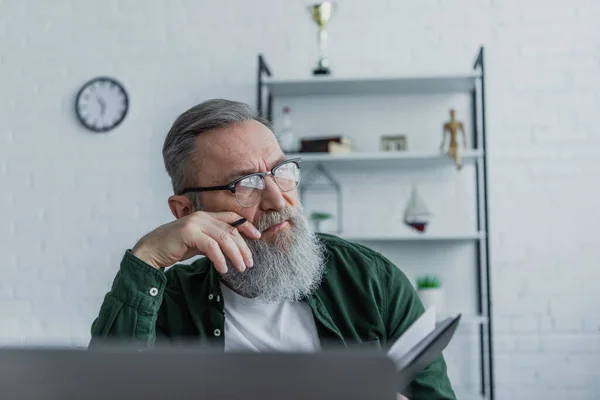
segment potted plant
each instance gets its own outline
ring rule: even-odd
[[[332,214],[327,213],[323,212],[312,212],[310,216],[310,220],[313,221],[315,232],[320,232],[320,224],[321,222],[332,218]]]
[[[426,275],[417,278],[417,293],[423,304],[426,310],[427,309],[434,305],[437,313],[444,313],[444,290],[438,277],[431,275]]]

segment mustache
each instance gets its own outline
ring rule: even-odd
[[[294,220],[302,211],[289,207],[287,207],[280,211],[273,211],[263,215],[259,217],[254,221],[253,225],[261,232],[266,229],[273,225],[283,222],[285,220]]]

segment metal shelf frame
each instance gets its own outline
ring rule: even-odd
[[[262,54],[258,54],[257,89],[257,113],[271,123],[273,122],[273,98],[276,94],[300,96],[305,95],[325,95],[334,93],[360,96],[361,94],[378,92],[380,88],[388,88],[382,94],[389,93],[390,83],[395,89],[398,95],[417,92],[421,84],[426,93],[436,92],[435,83],[440,83],[440,91],[447,91],[453,88],[457,91],[470,93],[473,129],[473,148],[482,151],[475,160],[477,231],[482,234],[476,245],[477,303],[477,314],[487,321],[479,326],[480,367],[481,377],[480,395],[484,398],[494,400],[495,395],[492,329],[493,325],[492,312],[492,299],[490,265],[488,183],[488,176],[486,122],[486,100],[484,48],[480,47],[472,68],[472,73],[461,76],[403,77],[385,78],[385,85],[381,85],[382,78],[337,79],[330,77],[319,80],[319,77],[300,81],[296,80],[275,80]],[[328,84],[330,89],[320,89],[316,82]],[[275,89],[275,95],[270,87]],[[469,86],[472,78],[473,85]]]

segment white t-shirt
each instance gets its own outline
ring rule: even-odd
[[[320,344],[314,319],[310,307],[303,302],[289,303],[291,302],[266,303],[240,296],[221,283],[221,288],[224,302],[225,324],[225,351],[277,351],[312,352],[320,350]]]

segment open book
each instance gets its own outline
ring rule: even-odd
[[[415,378],[419,372],[425,368],[438,357],[439,357],[450,341],[458,325],[461,315],[459,314],[454,317],[448,318],[436,324],[436,316],[435,307],[429,307],[402,335],[390,348],[387,355],[393,360],[396,365],[400,378],[400,392]]]

